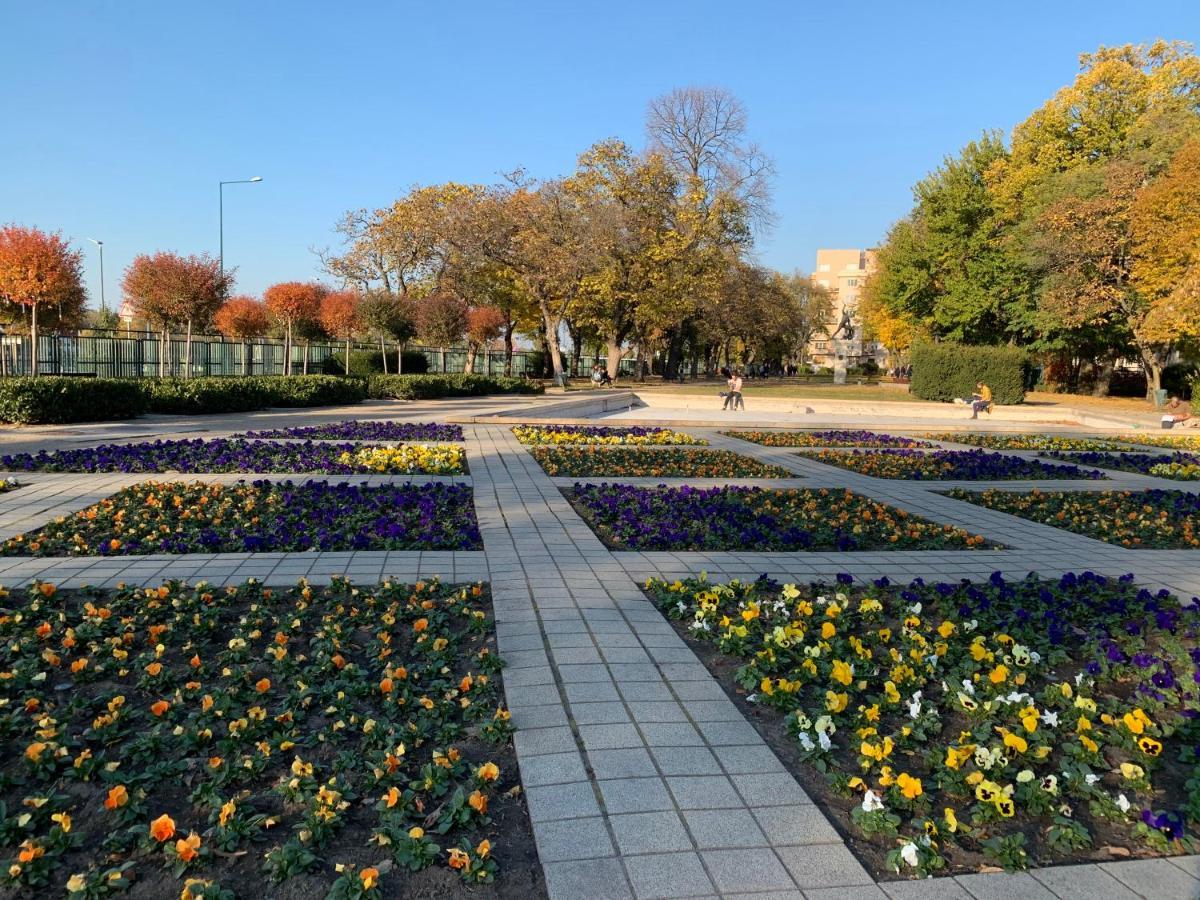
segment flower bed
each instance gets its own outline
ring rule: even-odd
[[[175,553],[340,551],[345,550],[470,550],[482,547],[469,486],[441,483],[370,486],[309,480],[301,483],[260,481],[229,484],[194,482],[159,483],[151,481],[129,487],[89,508],[55,520],[34,532],[16,536],[0,544],[0,555],[44,556]]]
[[[728,436],[767,446],[780,447],[873,447],[913,448],[934,446],[928,442],[911,438],[859,430],[789,431],[731,431],[722,433]]]
[[[519,442],[528,445],[583,444],[633,445],[706,445],[707,441],[665,428],[648,427],[566,426],[514,426],[513,431]]]
[[[999,453],[989,453],[982,450],[958,451],[881,450],[840,452],[835,450],[801,454],[813,460],[878,478],[916,480],[944,479],[950,480],[1080,479],[1101,479],[1105,477],[1101,471],[1084,469],[1074,465],[1055,465]]]
[[[319,440],[345,440],[427,442],[462,441],[464,437],[461,425],[383,421],[350,420],[320,425],[291,427],[261,431],[250,431],[234,437],[262,439],[279,438],[293,438]]]
[[[1182,480],[1200,480],[1200,456],[1181,453],[1166,454],[1089,452],[1081,453],[1067,453],[1052,451],[1038,455],[1045,457],[1091,466]]]
[[[30,896],[106,897],[133,886],[137,896],[204,898],[268,896],[368,897],[458,895],[454,882],[490,882],[511,857],[520,866],[530,834],[517,782],[486,593],[482,586],[452,587],[433,582],[356,587],[342,578],[328,586],[271,590],[254,581],[223,589],[171,582],[156,589],[57,592],[52,584],[36,583],[25,596],[0,597],[0,670],[13,703],[0,710],[0,727],[12,752],[3,761],[2,881]]]
[[[847,491],[822,489],[770,490],[744,487],[651,489],[617,484],[575,485],[566,493],[576,509],[609,547],[624,550],[735,550],[758,551],[905,549],[964,549],[984,546],[984,539],[953,526],[937,524]]]
[[[123,444],[107,444],[94,447],[0,456],[0,466],[11,471],[161,473],[166,472],[201,473],[286,473],[353,474],[371,472],[441,474],[459,474],[465,471],[463,449],[455,445],[406,445],[402,447],[366,448],[354,443],[259,441],[235,439],[195,439]],[[384,451],[359,460],[358,453],[363,450]]]
[[[1133,434],[1122,436],[1122,440],[1135,444],[1181,450],[1200,451],[1200,435],[1165,435]]]
[[[859,839],[852,845],[878,874],[926,875],[939,870],[968,871],[997,866],[1012,869],[1060,861],[1195,851],[1200,803],[1200,609],[1183,609],[1168,593],[1139,590],[1128,575],[1118,580],[1087,573],[1048,580],[1007,581],[997,572],[988,583],[926,584],[918,580],[902,591],[881,580],[872,587],[851,587],[848,575],[838,585],[803,588],[760,579],[752,584],[649,580],[646,593],[691,636],[709,643],[742,665],[737,669],[707,652],[728,690],[736,685],[752,718],[826,810]]]
[[[996,490],[976,492],[956,488],[946,492],[948,496],[1111,543],[1133,548],[1181,549],[1200,547],[1200,495],[1170,490],[1059,492],[1044,492],[1037,489],[1021,493]]]
[[[951,442],[998,450],[1048,450],[1071,451],[1119,451],[1127,448],[1122,443],[1111,440],[1095,438],[1077,438],[1039,434],[1002,434],[946,432],[948,433],[930,433],[923,436],[929,440]]]
[[[793,478],[795,474],[778,466],[769,465],[739,454],[723,450],[629,449],[599,446],[553,447],[537,446],[532,449],[533,456],[549,475],[575,477],[597,476],[734,478],[739,477],[768,478]]]

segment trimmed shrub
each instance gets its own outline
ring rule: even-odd
[[[350,356],[350,375],[355,376],[367,377],[384,373],[383,354],[379,351],[354,350]],[[404,374],[421,374],[428,372],[428,359],[424,353],[419,351],[403,351],[402,356],[402,370]],[[324,374],[335,375],[345,375],[344,353],[335,353],[321,362]],[[388,351],[387,356],[388,372],[394,373],[396,358],[395,351]]]
[[[912,375],[910,390],[912,394],[925,400],[950,401],[956,398],[970,398],[978,381],[990,386],[995,403],[1005,405],[1021,403],[1031,365],[1027,354],[1018,348],[964,345],[951,343],[927,343],[914,346],[912,353]]]
[[[357,403],[365,398],[365,381],[360,379],[318,375],[304,376],[269,376],[147,379],[144,383],[150,412],[169,414],[197,414],[243,412],[273,407],[305,407]]]
[[[518,378],[455,373],[451,374],[396,375],[375,375],[368,380],[368,396],[375,398],[387,398],[411,400],[494,394],[539,394],[545,391],[541,384]]]
[[[133,380],[51,376],[37,377],[13,377],[0,379],[0,421],[21,424],[43,424],[124,419],[136,417],[146,411],[147,399],[140,383]]]

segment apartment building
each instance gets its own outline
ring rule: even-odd
[[[873,358],[882,368],[887,359],[887,351],[879,342],[862,340],[862,324],[857,314],[858,300],[865,281],[874,269],[875,252],[871,250],[847,249],[818,249],[812,279],[814,284],[829,290],[833,298],[830,316],[825,333],[814,336],[808,348],[809,360],[814,366],[833,367],[835,357],[834,343],[830,337],[838,327],[844,312],[849,312],[850,321],[854,326],[854,337],[843,344],[847,366],[860,365]]]

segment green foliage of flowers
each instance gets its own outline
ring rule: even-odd
[[[49,894],[99,898],[128,885],[139,869],[167,868],[181,881],[183,898],[233,896],[212,879],[234,871],[242,882],[256,880],[258,867],[276,884],[301,875],[317,876],[339,896],[366,897],[403,893],[403,878],[381,862],[412,871],[441,864],[473,883],[494,877],[489,805],[515,773],[503,773],[491,758],[511,737],[507,711],[501,706],[500,659],[489,649],[491,626],[485,589],[431,582],[361,586],[336,578],[330,586],[272,590],[255,581],[224,589],[170,582],[155,589],[57,591],[51,583],[37,583],[24,595],[0,594],[0,733],[11,752],[0,765],[0,882]],[[335,861],[368,845],[377,857],[375,866],[343,866]]]
[[[743,664],[735,676],[751,702],[778,711],[806,761],[828,778],[829,790],[862,798],[850,817],[854,828],[890,852],[886,863],[899,871],[925,876],[971,853],[1011,869],[1079,854],[1099,835],[1106,841],[1186,853],[1197,845],[1189,835],[1200,821],[1200,781],[1188,759],[1200,753],[1200,608],[1182,608],[1173,596],[1138,589],[1130,576],[1115,580],[1090,573],[1009,582],[996,572],[988,583],[931,584],[852,586],[847,575],[838,584],[803,587],[769,581],[710,583],[703,577],[679,581],[649,580],[645,591],[665,613]],[[1178,810],[1160,815],[1152,810],[1167,797]]]
[[[1058,492],[1036,489],[1026,492],[991,490],[977,492],[956,488],[947,492],[948,496],[1108,542],[1131,548],[1183,549],[1200,547],[1200,496],[1182,491],[1171,490]]]
[[[1006,450],[1108,451],[1117,451],[1128,449],[1124,444],[1112,440],[1097,438],[1081,438],[1041,434],[1012,434],[943,432],[922,435],[928,440],[964,444],[991,449]]]
[[[558,447],[536,446],[530,452],[550,476],[583,477],[590,476],[748,478],[790,478],[798,476],[782,467],[762,463],[750,457],[724,450],[645,449],[601,446],[580,446]]]

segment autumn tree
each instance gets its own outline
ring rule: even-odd
[[[439,292],[421,299],[416,305],[416,322],[418,335],[424,343],[439,348],[441,360],[441,371],[446,372],[446,348],[461,340],[468,326],[468,307],[466,301],[454,294],[447,292]]]
[[[213,318],[214,324],[218,331],[226,337],[241,341],[242,375],[249,374],[248,365],[247,341],[265,334],[269,326],[269,313],[264,303],[247,296],[238,296],[229,299],[218,309]]]
[[[357,291],[344,290],[325,294],[320,301],[318,318],[323,328],[332,338],[345,340],[345,356],[344,361],[346,374],[350,375],[350,363],[351,343],[357,330],[361,327],[358,312],[361,296]]]
[[[788,355],[797,358],[801,365],[805,364],[808,346],[817,335],[825,332],[834,307],[830,291],[816,283],[806,274],[796,271],[787,275],[775,274],[777,288],[787,311],[785,338],[790,346]]]
[[[82,284],[82,255],[57,233],[46,233],[34,228],[10,225],[0,228],[0,300],[29,311],[31,350],[30,374],[39,375],[38,347],[39,329],[39,313],[53,307],[60,322],[70,322],[82,315],[86,294]]]
[[[465,334],[467,339],[467,356],[464,369],[465,373],[473,373],[478,351],[500,336],[505,325],[505,316],[499,308],[488,306],[470,308],[467,313]]]
[[[284,350],[285,356],[285,375],[292,375],[293,339],[297,323],[303,320],[323,320],[321,313],[323,299],[329,294],[328,289],[319,284],[310,282],[282,282],[270,286],[264,291],[263,298],[268,310],[284,324],[285,334]]]
[[[233,273],[221,271],[218,262],[207,255],[187,256],[162,251],[136,256],[124,273],[122,283],[123,294],[131,303],[138,314],[155,326],[160,336],[159,376],[167,375],[171,328],[182,326],[186,331],[184,377],[190,377],[192,335],[196,324],[205,326],[227,297],[233,282]]]
[[[485,306],[497,310],[502,319],[500,336],[504,345],[504,374],[511,377],[515,334],[533,324],[536,330],[537,317],[535,304],[519,276],[511,269],[487,259],[475,260],[464,260],[455,277],[456,286],[469,301],[477,306]]]
[[[1200,350],[1200,137],[1190,141],[1177,152],[1162,175],[1139,192],[1133,203],[1130,223],[1133,247],[1130,277],[1133,288],[1145,298],[1149,308],[1141,327],[1142,337],[1167,345],[1182,343]]]
[[[405,296],[392,294],[382,289],[369,289],[363,293],[359,305],[358,314],[362,327],[379,339],[384,374],[388,372],[386,340],[396,341],[397,350],[396,367],[397,374],[401,373],[403,347],[415,334],[415,324],[412,306]]]

